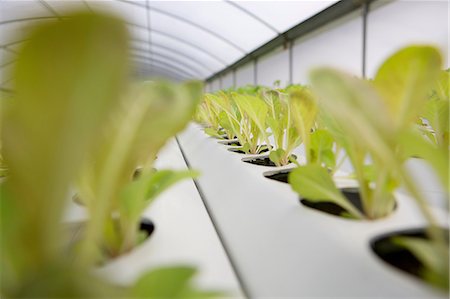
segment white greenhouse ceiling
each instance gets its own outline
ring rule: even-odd
[[[177,80],[194,79],[204,79],[225,68],[275,37],[314,15],[338,1],[303,0],[299,1],[146,1],[104,0],[100,1],[24,0],[0,0],[0,26],[1,88],[9,90],[11,82],[8,73],[13,64],[15,54],[23,41],[22,32],[23,28],[32,23],[57,21],[65,17],[69,11],[78,8],[99,12],[106,11],[120,16],[126,21],[132,36],[131,50],[132,58],[138,73],[145,76],[159,76]]]

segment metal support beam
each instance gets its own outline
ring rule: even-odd
[[[176,58],[171,55],[170,56],[163,54],[169,52],[173,53],[172,51],[165,49],[162,51],[151,50],[149,51],[146,49],[138,47],[133,47],[132,45],[131,50],[138,53],[147,54],[151,57],[152,55],[156,55],[173,61],[188,68],[191,68],[195,70],[200,74],[205,73],[209,73],[210,71],[211,70],[198,64],[192,64],[192,62],[188,57],[176,54],[178,56],[182,56],[182,59]],[[158,48],[159,47],[154,45],[153,44],[154,48]]]
[[[198,72],[188,65],[184,63],[170,57],[157,53],[152,53],[152,55],[150,56],[143,55],[137,54],[132,54],[132,57],[140,58],[145,59],[149,59],[150,62],[154,60],[158,60],[162,62],[164,62],[177,67],[179,70],[183,70],[187,73],[191,74],[192,77],[203,77],[202,73]]]
[[[233,69],[232,72],[233,87],[234,88],[236,88],[236,69]]]
[[[294,64],[293,57],[293,46],[294,42],[292,40],[288,45],[288,84],[293,84],[293,62]]]
[[[255,59],[256,58],[268,53],[276,48],[305,35],[356,10],[361,8],[366,2],[371,2],[375,0],[360,0],[356,1],[348,0],[344,0],[336,3],[290,29],[285,32],[280,34],[276,37],[253,51],[249,53],[239,60],[220,71],[207,78],[206,81],[210,81],[232,69],[235,69]]]
[[[367,73],[366,75],[367,45],[367,21],[369,16],[370,2],[366,2],[363,4],[362,15],[362,23],[363,21],[362,30],[362,40],[363,42],[362,47],[362,78],[366,78]]]
[[[82,0],[82,1],[87,8],[90,12],[93,12],[93,10],[86,0]]]
[[[133,58],[137,59],[141,59],[139,60],[145,61],[149,63],[158,63],[161,65],[163,65],[169,69],[170,69],[184,75],[185,76],[189,78],[198,78],[196,74],[190,73],[190,72],[178,67],[178,66],[168,62],[157,59],[154,57],[151,59],[147,57],[143,56],[142,57],[136,56]]]
[[[44,0],[39,0],[39,4],[40,2],[52,15],[56,17],[60,20],[62,19],[60,15],[55,11],[51,5]]]
[[[215,60],[224,66],[227,65],[227,62],[223,60],[223,59],[208,51],[196,44],[192,43],[177,36],[169,34],[163,31],[152,29],[150,31],[171,39],[188,46],[195,50],[204,54]],[[32,17],[10,20],[0,22],[0,25],[15,23],[34,21],[58,19],[58,17],[54,16],[48,16],[44,17]],[[143,29],[148,31],[149,29],[145,26],[140,25],[128,22],[124,22],[128,25]],[[9,43],[6,45],[10,45],[17,42]],[[60,18],[68,18],[64,16]]]
[[[177,15],[155,7],[148,7],[142,3],[123,0],[115,0],[117,1],[133,5],[139,6],[146,9],[151,10],[169,17],[189,25],[194,27],[214,37],[227,44],[233,48],[244,54],[246,51],[235,43],[210,29],[190,20],[186,19],[181,16]]]
[[[147,45],[148,47],[148,53],[150,56],[150,60],[152,57],[152,42],[151,23],[150,8],[150,4],[149,0],[146,0],[146,17],[148,33],[148,37],[147,35],[148,41]],[[150,64],[150,68],[152,64],[152,62],[151,61]]]
[[[234,7],[242,12],[243,12],[260,23],[266,27],[270,30],[277,34],[279,34],[279,31],[274,27],[270,24],[256,15],[254,14],[250,11],[241,6],[235,2],[229,0],[225,0],[225,2]]]
[[[149,64],[145,63],[141,63],[137,70],[141,72],[148,75],[153,75],[158,76],[159,73],[168,77],[172,79],[179,80],[179,81],[186,80],[187,78],[177,73],[175,73],[163,67],[158,66],[153,64],[151,68],[151,70]]]
[[[254,85],[257,85],[258,83],[258,72],[257,68],[258,64],[258,57],[255,57],[253,61],[253,77]]]
[[[163,31],[157,30],[153,28],[151,28],[151,32],[152,32],[156,33],[184,44],[189,46],[194,49],[212,58],[217,61],[223,65],[227,65],[227,62],[222,59],[214,54],[205,50],[205,49],[196,44],[192,43],[177,36],[172,35],[167,33]],[[147,26],[142,26],[134,23],[126,22],[129,26],[132,26],[146,30],[148,30]]]

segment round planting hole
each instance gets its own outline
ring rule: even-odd
[[[395,242],[396,238],[405,237],[425,240],[429,240],[425,227],[417,228],[392,232],[375,237],[370,242],[370,246],[376,256],[389,265],[418,278],[422,280],[426,280],[425,275],[425,268],[423,263],[411,252],[406,248],[397,242]],[[441,228],[442,233],[445,237],[448,244],[449,241],[449,230],[446,228]]]
[[[67,251],[72,252],[76,248],[78,243],[82,240],[85,234],[86,230],[86,223],[84,220],[83,222],[73,223],[69,223],[66,227],[67,231],[70,236],[66,245]],[[139,238],[138,243],[135,248],[139,246],[143,242],[149,239],[153,233],[155,229],[155,225],[151,219],[145,218],[141,218],[139,224],[139,233],[141,233],[141,237]],[[99,262],[99,265],[103,264],[106,261],[118,257],[114,254],[112,254],[104,248],[104,251],[106,259],[105,261]],[[114,219],[113,221],[114,227],[118,228],[119,222],[118,224],[119,219]]]
[[[349,214],[347,210],[336,204],[331,202],[324,201],[320,202],[308,200],[307,198],[301,198],[300,200],[301,204],[310,208],[318,210],[325,213],[337,216],[349,218]],[[343,188],[340,189],[344,196],[348,199],[350,203],[363,213],[362,201],[361,200],[359,190],[358,188]]]
[[[228,140],[224,141],[219,141],[219,143],[224,145],[231,146],[242,146],[240,142],[235,140]]]
[[[154,222],[147,218],[141,218],[140,224],[139,225],[139,229],[140,231],[145,233],[146,235],[146,240],[152,234],[155,228]]]
[[[137,180],[141,175],[142,174],[142,170],[143,168],[141,167],[137,167],[139,168],[136,168],[133,174],[133,180]],[[152,167],[152,172],[157,172],[158,170],[156,168]]]
[[[243,147],[238,147],[234,148],[228,148],[228,152],[229,151],[240,154],[248,154],[248,153],[243,151],[242,148]],[[264,153],[269,151],[269,150],[264,144],[260,150],[258,154]]]
[[[242,161],[248,163],[256,165],[271,167],[276,167],[277,165],[273,162],[272,162],[268,156],[264,156],[266,157],[252,157],[243,159]],[[290,156],[295,160],[298,157],[294,154]]]
[[[288,183],[288,179],[289,173],[291,173],[293,169],[285,169],[287,170],[275,171],[266,172],[262,175],[267,178],[273,180],[284,183]]]

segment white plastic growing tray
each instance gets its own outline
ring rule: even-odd
[[[393,215],[381,220],[371,222],[349,220],[327,215],[300,205],[298,197],[288,185],[265,178],[262,173],[271,169],[242,162],[242,155],[227,151],[224,145],[218,144],[217,139],[208,137],[197,124],[191,124],[178,138],[186,158],[191,167],[200,170],[203,175],[197,180],[212,217],[236,267],[246,292],[250,298],[280,298],[284,297],[299,298],[316,298],[320,297],[337,298],[446,298],[446,296],[418,280],[387,265],[372,253],[368,243],[372,237],[394,230],[416,228],[426,223],[410,198],[400,192],[397,197],[397,208]],[[441,208],[434,211],[442,223],[448,225],[448,215]],[[353,182],[343,180],[337,183],[343,187]]]

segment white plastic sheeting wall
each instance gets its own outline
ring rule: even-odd
[[[236,85],[239,86],[243,86],[249,84],[255,84],[254,71],[254,63],[248,63],[242,67],[237,70],[236,71]]]
[[[378,0],[371,4],[367,20],[366,51],[366,58],[365,65],[367,78],[373,77],[380,64],[390,55],[402,47],[411,44],[430,44],[439,47],[444,57],[444,67],[449,68],[449,2],[445,0]],[[292,56],[293,60],[293,83],[308,83],[308,74],[311,68],[322,66],[332,66],[359,76],[363,76],[363,26],[362,9],[329,24],[294,41]],[[289,56],[278,49],[257,60],[256,84],[271,86],[275,80],[280,80],[282,85],[288,82],[289,74],[289,61],[285,61]],[[251,84],[255,81],[252,66],[250,70],[249,64],[237,69],[236,87]]]
[[[449,7],[449,2],[444,0],[425,0],[420,1],[396,1],[380,7],[376,7],[370,12],[368,20],[367,59],[367,76],[373,77],[380,63],[386,59],[389,55],[397,49],[409,44],[421,44],[425,43],[438,46],[444,54],[445,61],[444,65],[449,66],[448,61],[449,39],[449,18],[450,14]]]
[[[360,10],[344,18],[333,22],[297,40],[293,49],[293,82],[298,83],[309,83],[308,77],[311,69],[322,66],[328,66],[338,68],[356,75],[361,76],[362,72],[363,34],[362,35],[363,22]]]
[[[336,0],[328,0],[312,1],[308,0],[288,1],[167,1],[144,0],[0,0],[0,49],[8,49],[9,53],[0,53],[0,89],[13,89],[12,85],[3,85],[4,81],[8,81],[11,74],[2,67],[9,55],[14,55],[13,48],[21,45],[26,38],[22,35],[22,28],[32,23],[55,21],[67,17],[69,10],[78,9],[112,13],[124,19],[127,24],[132,40],[132,60],[136,68],[136,73],[143,76],[156,75],[175,80],[198,79],[202,80],[223,69],[290,28],[337,2]],[[220,88],[221,84],[213,83],[209,88]]]
[[[270,86],[274,84],[274,82],[279,80],[282,86],[289,84],[289,50],[281,47],[271,53],[262,57],[258,59],[257,68],[257,82],[258,84]]]
[[[234,83],[233,80],[233,72],[229,72],[229,73],[222,77],[222,88],[225,89],[232,87],[233,87]]]

